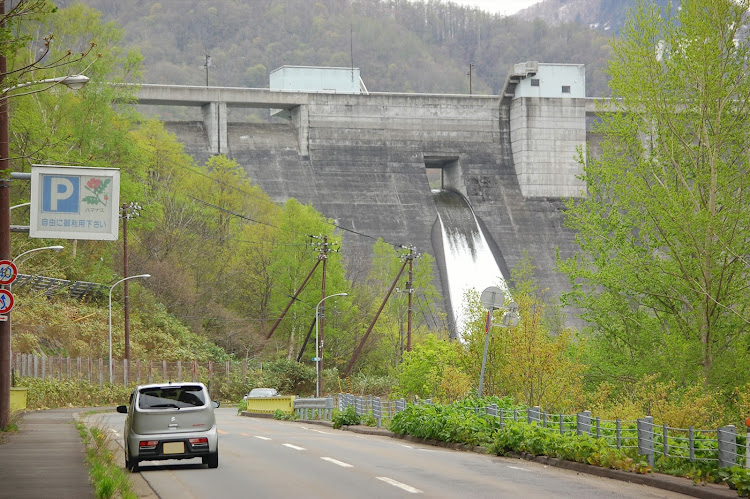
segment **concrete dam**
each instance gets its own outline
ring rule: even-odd
[[[575,251],[573,234],[563,227],[563,205],[566,198],[582,196],[585,188],[577,176],[582,170],[576,160],[577,148],[587,145],[587,116],[593,116],[594,100],[585,98],[584,70],[580,65],[548,65],[530,62],[516,65],[509,73],[502,93],[496,96],[313,91],[143,85],[138,92],[138,104],[146,104],[201,107],[203,121],[167,122],[167,129],[176,134],[191,156],[203,163],[213,154],[222,153],[242,164],[249,178],[279,203],[291,198],[310,204],[337,224],[354,232],[343,232],[343,256],[369,254],[373,240],[358,236],[354,231],[432,254],[438,260],[438,288],[445,298],[444,309],[451,310],[437,209],[427,173],[439,173],[442,188],[460,193],[473,209],[504,276],[527,254],[533,258],[540,287],[549,288],[548,298],[556,297],[569,288],[566,277],[555,272],[556,248],[565,258]],[[266,108],[289,119],[280,123],[233,123],[227,119],[227,108]],[[581,324],[569,312],[568,325]]]

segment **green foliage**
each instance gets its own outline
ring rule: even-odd
[[[247,400],[245,400],[244,398],[238,402],[237,414],[241,414],[242,412],[247,410]]]
[[[22,377],[18,379],[17,384],[27,388],[27,408],[32,409],[46,409],[64,407],[96,407],[117,405],[126,403],[133,388],[107,384],[101,387],[97,384],[85,380],[46,378],[28,378]]]
[[[433,397],[439,400],[453,400],[466,394],[467,387],[462,383],[457,385],[453,384],[461,377],[449,376],[449,373],[456,373],[460,367],[460,345],[439,339],[434,334],[428,334],[423,340],[415,345],[411,352],[406,352],[397,372],[398,383],[394,388],[394,395],[404,397],[417,397],[425,399]]]
[[[495,15],[467,6],[428,1],[410,2],[387,2],[367,0],[352,4],[345,0],[268,2],[260,4],[216,0],[214,11],[173,8],[174,2],[162,1],[163,8],[150,13],[148,9],[125,9],[116,2],[96,2],[97,6],[126,29],[131,44],[140,48],[150,63],[146,69],[146,81],[206,86],[203,54],[210,50],[213,66],[209,70],[209,84],[245,87],[265,87],[268,83],[268,72],[285,64],[350,67],[351,62],[347,42],[352,38],[356,62],[370,91],[468,93],[467,54],[476,56],[471,88],[474,94],[498,93],[510,66],[521,61],[530,60],[586,63],[588,95],[601,95],[607,91],[606,76],[601,70],[610,54],[607,42],[611,32],[582,28],[580,24],[548,25],[542,22]],[[608,2],[629,5],[633,2]]]
[[[377,421],[373,414],[369,413],[368,414],[362,415],[361,418],[360,424],[371,427],[373,427],[377,426]]]
[[[343,426],[357,425],[361,424],[361,417],[356,414],[355,406],[348,406],[345,410],[341,411],[336,409],[333,413],[332,420],[334,430],[335,429],[339,429]]]
[[[87,429],[85,425],[78,422],[76,426],[86,447],[86,462],[89,467],[89,474],[93,483],[96,497],[104,499],[115,497],[126,499],[135,499],[137,496],[124,469],[115,462],[111,446],[117,446],[111,440],[111,433],[94,426]]]
[[[613,42],[614,56],[608,66],[614,99],[600,108],[601,153],[581,156],[588,196],[568,202],[566,225],[576,231],[581,251],[573,258],[560,262],[559,268],[570,277],[574,291],[566,298],[584,310],[584,318],[593,325],[591,361],[604,377],[641,377],[656,372],[666,381],[718,387],[727,393],[750,378],[747,356],[739,355],[750,337],[750,300],[746,280],[750,247],[746,138],[750,129],[748,120],[738,120],[750,95],[745,62],[750,54],[750,41],[738,31],[743,25],[750,2],[686,0],[676,10],[662,10],[652,3],[643,2],[631,12],[621,37]]]
[[[746,497],[750,496],[750,470],[740,466],[733,466],[728,472],[726,469],[720,470],[720,474],[723,481],[728,484],[731,489],[736,490],[740,497]]]
[[[263,365],[264,373],[264,379],[274,382],[263,386],[275,388],[282,394],[293,394],[310,393],[314,391],[316,375],[315,369],[311,366],[301,364],[289,359],[281,359],[273,361],[267,362]]]
[[[591,465],[641,473],[649,472],[648,466],[638,458],[632,450],[618,449],[609,446],[605,440],[595,438],[585,434],[579,436],[571,433],[561,434],[553,430],[543,428],[534,423],[517,422],[509,421],[501,429],[496,432],[491,448],[492,452],[501,455],[513,452],[523,452],[535,455],[544,455],[560,459],[569,460]]]
[[[484,406],[476,404],[494,403],[489,399],[468,399],[446,406],[438,404],[432,405],[408,405],[406,409],[394,415],[389,424],[389,429],[395,433],[412,435],[420,438],[459,443],[475,446],[485,446],[491,443],[497,421],[494,417],[476,413],[475,408]]]

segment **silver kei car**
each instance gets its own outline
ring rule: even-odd
[[[128,470],[136,472],[141,461],[200,458],[210,468],[218,468],[218,435],[214,411],[221,404],[217,401],[211,401],[207,388],[201,383],[193,382],[173,383],[140,385],[131,393],[129,405],[119,405],[116,412],[127,414],[124,432],[125,465]]]

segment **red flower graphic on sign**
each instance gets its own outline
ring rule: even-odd
[[[81,200],[91,205],[96,205],[101,204],[106,206],[110,196],[103,194],[110,182],[110,178],[101,179],[97,178],[90,178],[86,184],[86,189],[90,191],[93,195],[86,196]]]

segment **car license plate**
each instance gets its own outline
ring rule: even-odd
[[[179,454],[184,453],[184,442],[168,442],[163,444],[163,454]]]

